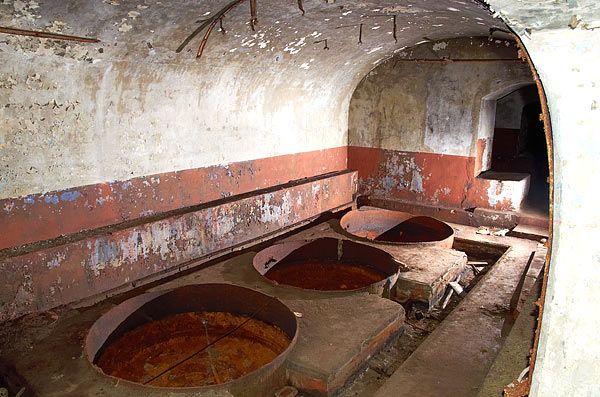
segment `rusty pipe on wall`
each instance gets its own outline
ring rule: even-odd
[[[27,30],[5,27],[0,27],[0,33],[10,34],[43,38],[62,40],[83,42],[90,43],[98,43],[101,41],[98,39],[60,34],[47,32]]]
[[[221,20],[227,13],[240,4],[247,0],[236,0],[221,10],[212,18],[209,26],[203,38],[199,48],[197,52],[196,59],[200,58],[206,45],[208,39],[217,22]],[[256,17],[256,0],[249,0],[250,4],[251,11],[250,26],[254,32],[254,26],[258,21]]]
[[[208,26],[214,23],[218,20],[224,17],[224,15],[228,12],[233,8],[245,0],[234,0],[220,10],[212,17],[206,20],[187,37],[180,45],[176,50],[176,53],[180,53],[194,37],[195,37],[203,30]]]

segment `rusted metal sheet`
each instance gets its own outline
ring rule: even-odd
[[[278,327],[289,337],[290,342],[286,349],[272,361],[260,368],[239,378],[215,385],[200,387],[185,387],[185,392],[192,393],[227,391],[236,396],[263,396],[272,395],[273,391],[285,384],[285,373],[283,365],[286,358],[296,344],[298,327],[296,315],[276,298],[242,287],[226,284],[194,284],[179,288],[139,295],[124,302],[110,310],[97,320],[88,332],[84,352],[91,364],[96,364],[98,357],[106,346],[126,332],[144,324],[175,314],[194,312],[223,312],[247,316]],[[119,384],[123,391],[127,390],[133,393],[177,392],[180,388],[146,386],[119,378]],[[107,377],[117,379],[103,373],[101,369],[94,365],[94,369],[99,377]],[[70,373],[65,375],[60,382],[69,382]]]
[[[304,178],[346,169],[346,147],[273,157],[235,163],[224,166],[213,166],[146,176],[123,181],[102,183],[25,197],[0,200],[0,223],[3,228],[0,238],[0,250],[55,238],[101,227],[208,202],[273,186]]]
[[[356,172],[345,171],[312,181],[295,184],[273,191],[229,201],[216,206],[203,208],[187,213],[89,238],[2,260],[0,270],[0,291],[3,291],[0,312],[0,321],[15,317],[29,312],[43,310],[99,294],[149,276],[175,269],[180,265],[193,260],[207,260],[267,236],[276,234],[287,228],[327,211],[351,204],[356,190]]]

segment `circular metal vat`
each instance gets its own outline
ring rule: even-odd
[[[395,283],[398,277],[399,269],[398,264],[392,256],[384,251],[373,247],[348,240],[329,238],[320,238],[315,240],[303,241],[292,241],[275,244],[259,252],[253,259],[254,268],[262,275],[274,283],[281,285],[286,285],[307,290],[332,292],[347,291],[364,291],[381,295]]]
[[[363,207],[357,210],[350,211],[341,218],[340,224],[343,229],[352,235],[374,241],[402,244],[428,244],[451,248],[454,240],[454,231],[449,225],[434,218],[423,216],[415,216],[407,213],[370,207]]]
[[[102,375],[118,378],[121,385],[128,385],[146,394],[184,391],[191,394],[203,391],[226,391],[236,396],[266,396],[287,383],[283,362],[296,342],[297,322],[295,315],[277,299],[246,288],[225,284],[199,284],[139,295],[122,303],[108,312],[95,322],[87,335],[85,352],[89,360]]]

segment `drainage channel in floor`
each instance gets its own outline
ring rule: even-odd
[[[485,275],[497,261],[501,258],[509,247],[456,238],[452,248],[466,253],[469,265],[462,275],[459,283],[464,290],[463,294],[451,293],[451,286],[447,290],[444,299],[429,312],[422,311],[420,305],[411,303],[407,305],[406,320],[403,327],[403,331],[398,338],[371,358],[366,364],[365,368],[339,393],[340,397],[358,396],[362,397],[372,396],[383,384],[419,346],[442,322],[460,303],[464,297]],[[448,298],[445,308],[441,307],[446,298]]]

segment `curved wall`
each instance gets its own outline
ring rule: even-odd
[[[430,43],[425,43],[400,53],[380,65],[366,76],[357,87],[350,102],[349,119],[349,167],[359,170],[359,193],[377,199],[414,201],[447,207],[469,208],[479,207],[509,210],[518,208],[523,198],[523,183],[477,178],[484,158],[491,147],[493,128],[484,129],[487,104],[495,105],[495,101],[487,101],[488,97],[509,88],[534,82],[527,64],[518,59],[515,41],[478,37],[442,40]]]
[[[208,11],[213,13],[225,4],[172,1],[150,2],[129,0],[28,2],[17,0],[0,4],[0,25],[101,38],[99,45],[2,35],[0,44],[0,218],[3,239],[21,227],[28,233],[7,246],[51,238],[34,234],[40,224],[56,222],[49,230],[56,236],[86,230],[99,211],[110,215],[99,224],[109,225],[144,215],[127,211],[141,199],[140,207],[159,212],[183,207],[224,196],[240,194],[262,186],[277,186],[281,181],[346,168],[347,109],[355,87],[368,72],[385,59],[424,40],[487,35],[490,27],[503,27],[502,20],[494,18],[477,2],[412,1],[410,6],[386,0],[368,3],[304,1],[306,15],[302,17],[294,2],[259,1],[259,29],[252,33],[246,24],[249,16],[246,3],[225,18],[226,36],[215,31],[200,62],[193,58],[199,39],[178,56],[174,51]],[[555,183],[552,257],[538,359],[533,376],[532,395],[591,395],[600,393],[597,343],[598,317],[593,315],[600,303],[600,259],[594,237],[598,234],[597,154],[600,150],[598,105],[599,35],[600,5],[592,0],[557,2],[487,0],[494,12],[519,35],[533,60],[547,93],[553,130]],[[97,274],[78,262],[68,263],[57,245],[53,261],[33,265],[2,257],[3,277],[9,288],[2,288],[2,305],[26,298],[41,302],[59,288],[60,275],[68,274],[81,283],[77,292],[44,305],[22,306],[15,312],[2,311],[3,316],[13,316],[80,299],[110,287],[87,288],[102,277],[112,280],[110,286],[126,284],[137,276],[126,268],[113,272],[111,250],[98,250]],[[398,13],[398,43],[393,41],[390,20],[369,18],[361,44],[357,43],[356,27],[336,29],[339,25],[355,25],[363,14]],[[273,161],[281,166],[254,180],[255,160]],[[263,214],[280,227],[290,224],[265,202]],[[65,229],[63,219],[80,217],[86,222]],[[120,195],[130,180],[144,191]],[[148,229],[148,236],[167,236],[168,228]],[[207,230],[223,232],[228,224],[207,223]],[[189,192],[209,190],[210,195],[185,199]],[[90,188],[98,196],[84,198],[78,187]],[[329,50],[314,42],[327,38]],[[245,183],[237,190],[237,170]],[[166,178],[174,182],[164,189],[160,188]],[[147,271],[157,273],[164,270],[157,265]],[[311,200],[319,189],[309,189]],[[23,215],[11,217],[18,207]],[[71,271],[61,273],[63,264]]]

